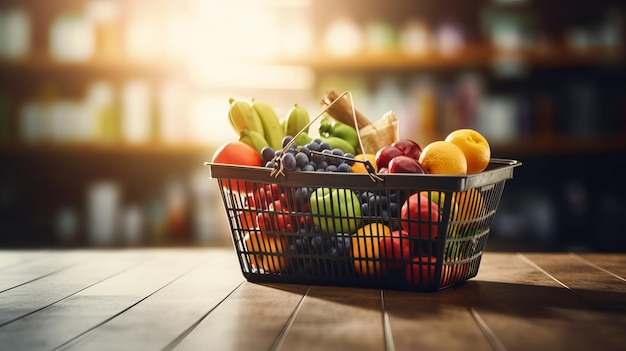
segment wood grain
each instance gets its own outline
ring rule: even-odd
[[[0,349],[5,350],[153,350],[399,350],[576,350],[581,349],[622,350],[626,340],[626,254],[524,253],[485,253],[477,276],[462,285],[432,293],[306,285],[252,283],[244,280],[235,254],[229,249],[173,249],[0,251]]]

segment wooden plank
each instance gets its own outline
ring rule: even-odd
[[[601,311],[596,310],[578,295],[560,284],[535,266],[526,256],[494,253],[486,253],[483,258],[478,276],[457,289],[464,302],[472,312],[495,349],[524,350],[563,349],[587,349],[618,350],[624,347],[623,326],[616,324],[614,319]]]
[[[618,279],[626,281],[626,254],[619,254],[597,253],[592,254],[590,253],[583,254],[576,254],[575,257],[582,259],[586,263],[590,265],[595,266],[597,269],[604,270],[610,274],[616,275]]]
[[[283,350],[336,350],[340,351],[351,350],[380,350],[385,348],[380,290],[368,289],[312,286],[284,339]]]
[[[15,257],[17,263],[10,265],[0,270],[0,293],[10,289],[33,281],[61,271],[79,263],[87,261],[89,253],[83,252],[73,252],[69,254],[65,251],[56,251],[45,254],[38,254],[33,252],[31,256],[26,252],[22,252],[19,256]]]
[[[490,344],[474,319],[467,307],[463,304],[454,288],[450,288],[438,292],[422,293],[395,291],[384,291],[384,298],[385,309],[389,317],[389,324],[396,351],[407,350],[485,350],[490,348]]]
[[[108,254],[93,252],[84,263],[20,286],[0,293],[0,327],[64,299],[80,291],[124,270],[140,262],[141,258],[136,255],[117,255],[113,257]],[[68,256],[81,254],[67,251]]]
[[[214,310],[193,330],[175,347],[176,351],[211,349],[212,350],[250,351],[261,350],[269,350],[281,333],[282,329],[288,324],[290,317],[299,304],[307,290],[307,286],[299,285],[260,284],[245,282]]]
[[[626,328],[626,281],[615,276],[608,272],[586,262],[578,256],[573,254],[527,254],[526,256],[542,269],[573,291],[595,308],[601,310],[611,313],[620,319]]]
[[[178,337],[186,333],[187,328],[191,328],[244,281],[235,254],[230,250],[212,250],[201,253],[208,258],[206,262],[151,295],[147,298],[115,318],[65,345],[62,349],[117,350],[157,350],[164,349]],[[173,259],[180,260],[179,256]]]
[[[23,264],[47,256],[52,251],[44,250],[0,250],[0,271],[5,268]]]
[[[54,295],[47,300],[57,299],[55,303],[0,328],[0,344],[14,350],[27,349],[50,349],[58,347],[114,318],[198,265],[207,256],[201,252],[188,251],[126,251],[96,252],[92,254],[94,261],[35,282],[9,291],[2,295],[10,294],[6,306],[4,298],[0,303],[4,309],[13,312],[10,306],[26,305],[30,310],[34,301],[39,305],[39,294]],[[141,257],[145,261],[137,264],[137,257]],[[86,281],[93,282],[85,287]],[[64,295],[71,290],[71,295]]]

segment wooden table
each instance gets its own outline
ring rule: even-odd
[[[244,280],[232,249],[188,249],[60,250],[0,250],[0,350],[343,350],[626,350],[626,254],[601,254],[485,253],[478,276],[460,286],[433,293],[422,293],[373,289],[251,283]]]

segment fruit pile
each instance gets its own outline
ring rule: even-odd
[[[476,229],[486,211],[484,196],[477,188],[462,192],[375,190],[363,190],[333,187],[292,187],[221,179],[225,190],[244,199],[236,217],[231,222],[234,231],[242,235],[242,248],[248,255],[250,267],[259,273],[320,275],[341,272],[346,276],[392,279],[411,285],[427,286],[438,283],[444,286],[463,281],[470,274],[469,259],[477,253]],[[213,158],[213,162],[257,167],[280,168],[285,171],[306,172],[372,173],[392,177],[396,173],[460,175],[483,172],[490,162],[490,145],[479,132],[471,129],[460,129],[452,132],[443,140],[433,142],[422,148],[417,142],[407,139],[398,140],[377,150],[375,154],[361,151],[356,128],[323,115],[316,134],[310,133],[311,118],[304,108],[295,104],[281,120],[271,106],[258,100],[242,101],[231,99],[228,117],[239,139],[220,146]],[[452,240],[446,242],[440,279],[436,282],[435,273],[440,232]],[[441,222],[449,226],[440,230]]]

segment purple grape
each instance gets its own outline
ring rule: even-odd
[[[296,160],[294,155],[290,153],[286,153],[282,158],[282,161],[284,169],[288,171],[293,171],[297,168]]]

